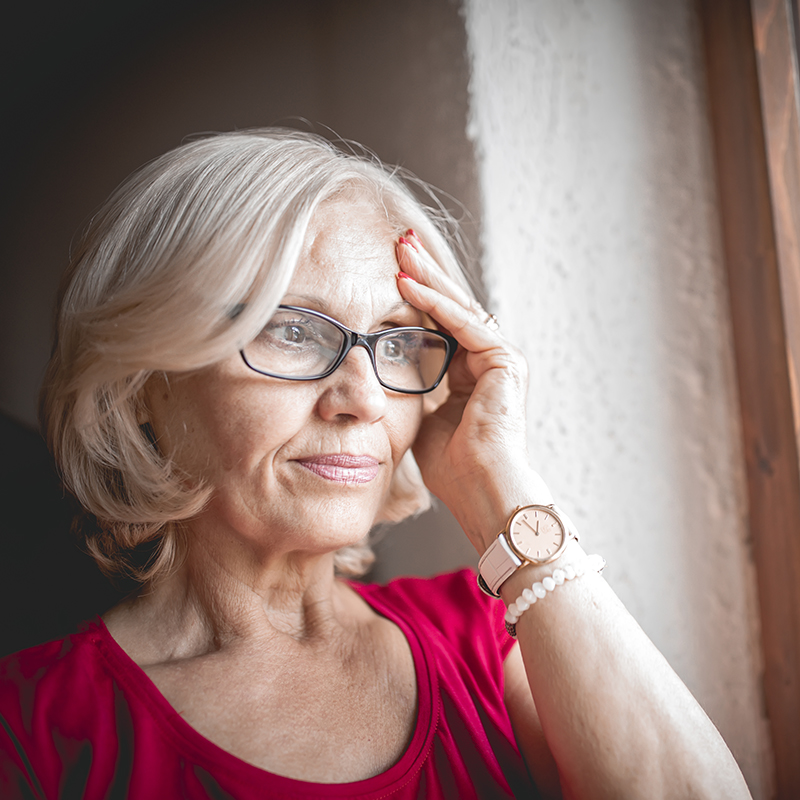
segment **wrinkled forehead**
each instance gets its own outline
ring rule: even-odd
[[[335,276],[341,279],[349,276],[354,280],[366,281],[395,274],[398,269],[395,253],[396,234],[384,213],[366,200],[338,200],[328,202],[321,206],[310,222],[293,281],[328,279]]]
[[[386,209],[376,200],[364,194],[328,199],[320,205],[310,221],[303,248],[303,255],[317,260],[334,253],[346,253],[368,259],[393,246],[398,232],[390,220]]]
[[[300,258],[285,298],[294,305],[311,301],[314,307],[346,322],[345,317],[355,326],[373,325],[375,317],[404,304],[397,288],[396,275],[399,270],[396,255],[397,232],[382,208],[365,198],[331,200],[322,205],[311,221]]]

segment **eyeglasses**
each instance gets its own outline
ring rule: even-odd
[[[409,394],[422,394],[433,390],[441,381],[457,349],[457,339],[442,332],[419,327],[398,327],[367,334],[354,332],[326,315],[300,307],[281,305],[256,338],[241,351],[245,363],[256,372],[272,377],[298,381],[322,379],[332,374],[340,365],[353,347],[362,346],[368,351],[378,381],[386,389]]]

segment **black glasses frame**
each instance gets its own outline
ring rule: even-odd
[[[253,366],[248,360],[244,349],[240,350],[242,358],[247,366],[257,373],[276,378],[294,381],[308,381],[322,379],[332,374],[339,367],[353,347],[360,346],[368,351],[373,370],[380,385],[389,390],[406,394],[424,394],[434,390],[441,382],[458,348],[458,342],[453,336],[433,329],[412,326],[392,328],[372,333],[363,334],[353,331],[334,319],[320,312],[305,308],[289,305],[278,305],[279,309],[301,312],[321,319],[331,324],[344,334],[343,344],[338,355],[330,367],[321,374],[300,377],[279,375]],[[384,382],[378,372],[375,349],[377,341],[386,336],[406,331],[411,332],[419,331],[434,334],[442,339],[446,346],[445,360],[439,376],[431,387],[419,390],[399,389]]]

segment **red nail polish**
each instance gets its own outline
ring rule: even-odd
[[[404,279],[409,280],[413,282],[416,282],[411,276],[400,270],[397,274],[397,278],[400,279]]]
[[[413,237],[419,240],[419,238],[415,231],[412,229],[408,229],[406,235],[409,236]]]
[[[399,237],[399,243],[407,246],[411,248],[417,252],[417,248],[415,244],[409,240],[404,237],[400,236],[402,237]]]

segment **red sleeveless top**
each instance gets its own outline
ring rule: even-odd
[[[187,724],[144,673],[115,642],[99,618],[87,624],[79,632],[63,639],[26,650],[0,661],[0,798],[25,798],[162,800],[167,798],[260,800],[273,797],[282,799],[359,798],[369,800],[504,798],[537,796],[518,750],[503,701],[503,660],[514,643],[503,631],[503,604],[485,596],[476,588],[474,575],[466,570],[432,579],[402,578],[383,586],[351,584],[370,606],[399,626],[409,642],[415,663],[419,703],[415,732],[403,757],[386,772],[365,780],[343,784],[309,783],[266,772],[220,749]]]

